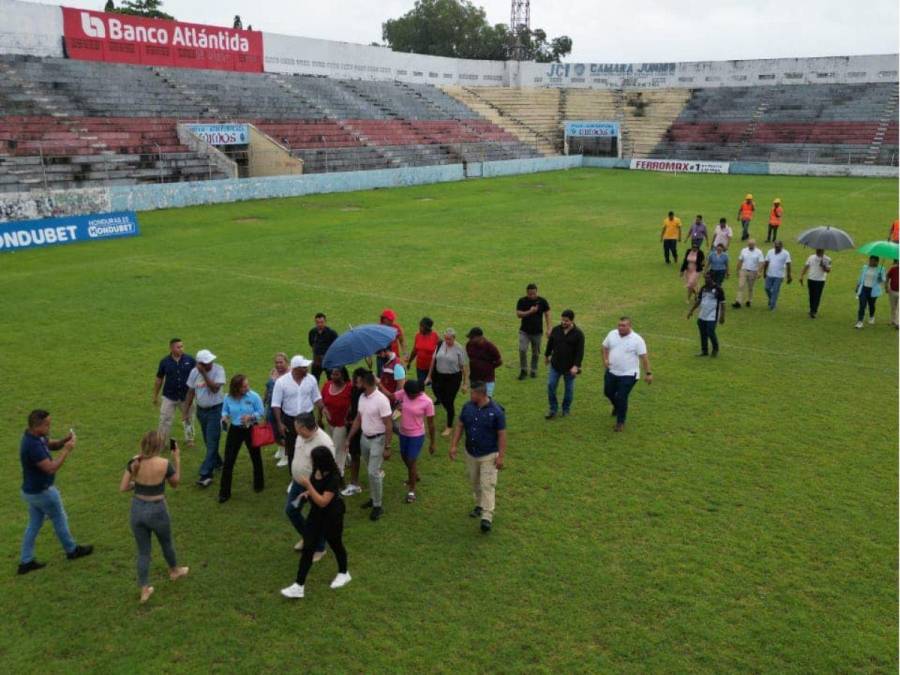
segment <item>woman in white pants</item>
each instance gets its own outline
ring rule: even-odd
[[[322,415],[327,421],[333,443],[336,450],[336,461],[339,471],[343,475],[347,459],[347,454],[345,450],[346,440],[348,430],[346,425],[348,413],[351,403],[352,386],[347,368],[333,368],[329,373],[329,378],[323,385],[321,391],[323,407],[320,411],[319,425],[323,428]]]

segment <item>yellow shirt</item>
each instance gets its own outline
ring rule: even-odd
[[[678,216],[671,220],[668,217],[663,220],[663,239],[680,239],[682,222]]]

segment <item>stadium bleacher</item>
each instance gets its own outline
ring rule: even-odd
[[[306,173],[376,169],[535,157],[562,152],[562,126],[566,119],[618,120],[622,127],[621,146],[626,156],[688,159],[897,164],[897,83],[806,85],[637,90],[439,86],[391,81],[351,80],[316,76],[121,65],[47,57],[1,55],[0,60],[0,192],[214,179],[225,177],[206,155],[192,150],[178,141],[178,122],[250,122],[304,161]]]

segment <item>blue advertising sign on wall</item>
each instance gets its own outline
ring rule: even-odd
[[[126,211],[84,216],[77,216],[10,222],[0,224],[0,253],[54,245],[106,239],[137,236],[139,231],[136,213],[132,211]]]
[[[619,126],[618,122],[608,121],[565,121],[565,135],[577,137],[615,137],[619,136]]]
[[[215,146],[222,145],[243,145],[249,143],[249,126],[246,124],[192,124],[187,126],[192,133],[200,137],[208,143]]]

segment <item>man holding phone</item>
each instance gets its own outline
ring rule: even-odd
[[[224,398],[224,392],[222,388],[226,382],[225,369],[215,361],[217,356],[207,349],[198,351],[196,359],[197,363],[188,376],[187,383],[188,390],[183,415],[184,423],[189,422],[191,408],[195,399],[197,403],[197,416],[206,448],[205,458],[200,468],[197,486],[207,487],[211,484],[214,471],[224,465],[219,450],[219,446],[222,429],[221,422],[221,414]]]
[[[68,559],[72,560],[89,555],[94,551],[92,545],[77,545],[69,530],[67,516],[58,490],[54,485],[55,476],[76,446],[77,440],[73,429],[64,439],[54,440],[49,439],[51,420],[49,411],[38,409],[28,415],[28,427],[23,435],[20,447],[20,457],[23,473],[22,496],[29,508],[29,523],[26,529],[22,545],[18,574],[22,575],[45,567],[46,563],[36,561],[34,551],[36,539],[46,517],[50,518],[57,536],[65,551]],[[52,458],[51,451],[60,451],[56,459]]]

